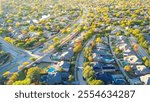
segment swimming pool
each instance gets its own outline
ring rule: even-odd
[[[124,61],[122,62],[123,66],[126,66],[128,64],[126,63],[128,62]]]
[[[48,69],[48,72],[55,72],[56,70],[56,69],[52,67]]]

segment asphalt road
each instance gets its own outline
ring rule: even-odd
[[[82,51],[78,54],[76,62],[76,68],[75,66],[76,70],[77,76],[76,74],[77,80],[78,80],[80,85],[86,85],[87,84],[85,80],[83,78],[83,70],[84,58],[83,53],[85,48],[89,46],[91,41],[95,39],[96,35],[95,35],[83,45],[83,47]]]
[[[134,85],[134,81],[133,83],[132,78],[131,80],[127,74],[124,69],[119,62],[118,58],[116,57],[112,49],[112,47],[111,43],[112,45],[111,41],[111,37],[109,35],[109,45],[112,53],[114,57],[114,58],[118,65],[120,70],[130,84],[130,85]]]
[[[20,66],[23,62],[27,61],[31,61],[29,59],[31,56],[38,57],[38,56],[31,54],[31,52],[18,48],[11,44],[5,41],[4,41],[2,37],[0,37],[0,43],[2,43],[2,47],[5,52],[9,52],[13,58],[13,60],[5,64],[0,67],[0,76],[5,72],[7,71],[14,72],[18,70],[18,66]]]

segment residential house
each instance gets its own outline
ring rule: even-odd
[[[142,85],[143,84],[140,79],[139,77],[136,77],[131,79],[135,86],[136,85]]]
[[[149,85],[150,85],[150,74],[146,74],[148,75],[141,76],[140,79],[143,83],[144,81],[144,84]]]
[[[103,63],[114,63],[114,60],[111,55],[104,55],[104,54],[99,52],[98,53],[92,53],[92,57],[93,57],[93,59],[95,62],[103,62]],[[103,54],[102,56],[101,54]],[[99,54],[98,54],[99,53]]]
[[[96,48],[102,50],[106,50],[106,51],[110,49],[105,45],[100,43],[96,43]]]
[[[128,62],[126,63],[133,64],[142,64],[142,60],[141,62],[136,55],[129,55],[125,57],[124,56],[124,60]]]
[[[102,71],[105,72],[112,72],[116,71],[116,67],[114,65],[110,64],[105,64],[107,65],[102,66]]]
[[[123,75],[121,74],[114,74],[116,75],[112,75],[113,83],[113,84],[120,85],[125,85],[126,83],[126,81]]]
[[[59,84],[63,83],[62,82],[62,80],[61,73],[59,72],[55,72],[57,73],[53,73],[46,75],[41,76],[41,79],[43,83],[46,83],[50,85]]]
[[[114,63],[115,61],[112,57],[111,55],[101,55],[102,59],[103,62],[108,63]]]
[[[120,32],[120,29],[118,28],[112,31],[111,32],[112,35],[117,33]]]
[[[60,59],[63,60],[67,61],[71,61],[72,57],[73,57],[74,53],[72,48],[69,48],[69,49],[61,54]]]
[[[61,61],[58,65],[64,70],[62,71],[69,72],[70,66],[71,66],[69,62],[65,61]]]
[[[98,54],[96,53],[92,53],[93,60],[96,62],[101,61],[102,57]]]
[[[110,53],[100,49],[94,49],[93,52],[94,53],[101,55],[112,55]]]
[[[30,32],[27,34],[31,37],[29,38],[32,38],[39,35],[37,32]]]
[[[97,80],[101,80],[105,83],[103,84],[112,84],[113,79],[112,78],[111,74],[106,73],[100,74],[102,73],[98,73],[95,75]]]
[[[150,74],[150,69],[148,67],[147,69],[145,65],[136,65],[135,75],[136,74],[137,75],[141,75]]]
[[[17,36],[18,39],[23,40],[27,38],[27,34],[19,34],[21,35]]]
[[[91,64],[95,72],[101,72],[102,70],[103,63],[96,62],[92,62]]]

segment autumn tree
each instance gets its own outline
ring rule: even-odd
[[[93,57],[91,56],[88,57],[89,62],[92,62],[93,61]]]
[[[88,65],[89,66],[85,66],[83,70],[83,74],[84,78],[89,78],[94,76],[94,71],[92,67]]]
[[[34,25],[30,25],[32,26],[29,26],[29,30],[32,31],[34,31],[36,27]]]
[[[16,71],[15,73],[12,74],[7,83],[9,85],[11,85],[18,79],[19,75]]]
[[[4,77],[8,77],[10,74],[9,70],[8,72],[7,70],[3,75]]]
[[[101,43],[102,41],[103,40],[99,37],[97,37],[96,40],[97,43]]]
[[[58,42],[59,40],[59,38],[58,37],[54,37],[53,39],[54,43]]]
[[[115,47],[114,50],[115,54],[118,54],[122,52],[122,50],[121,50],[117,47]]]
[[[90,47],[86,47],[84,50],[84,54],[83,52],[84,57],[88,58],[92,53],[92,48]]]
[[[132,68],[128,65],[127,64],[124,68],[124,70],[128,72],[132,71]]]
[[[74,46],[73,50],[76,54],[77,53],[81,51],[83,46],[82,47],[82,43],[83,42],[79,41],[75,43]]]
[[[137,44],[133,44],[132,47],[135,52],[139,51],[138,50],[138,45]]]
[[[31,61],[35,61],[37,59],[33,57],[30,58]]]

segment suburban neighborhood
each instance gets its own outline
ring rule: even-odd
[[[0,5],[0,85],[150,85],[150,13],[149,0],[102,0],[30,0],[1,0]]]

